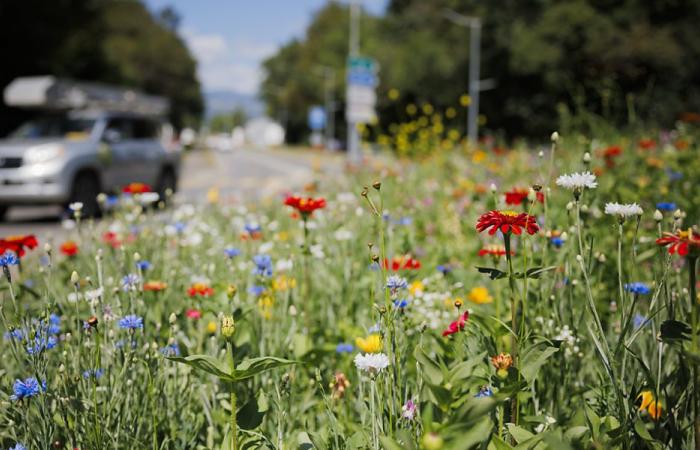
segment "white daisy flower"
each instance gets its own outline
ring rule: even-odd
[[[573,190],[586,188],[593,189],[597,187],[596,176],[587,171],[582,173],[577,173],[562,175],[557,178],[556,184],[565,188]]]
[[[69,209],[74,212],[80,212],[83,208],[83,204],[84,203],[80,202],[69,203]]]
[[[607,203],[605,206],[605,213],[609,215],[616,215],[622,218],[626,218],[634,216],[638,216],[643,214],[643,209],[639,205],[635,203],[629,204],[621,204],[615,202],[611,203]]]
[[[335,239],[339,241],[344,241],[351,240],[354,236],[352,232],[342,228],[337,230],[334,234]]]
[[[358,353],[354,359],[354,363],[359,370],[373,374],[377,374],[389,366],[389,359],[384,353],[366,354]]]

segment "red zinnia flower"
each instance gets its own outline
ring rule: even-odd
[[[131,183],[124,187],[122,190],[123,193],[132,194],[140,194],[150,192],[152,191],[151,187],[148,184],[136,182],[135,183]]]
[[[651,150],[655,148],[656,146],[656,142],[652,139],[641,139],[638,144],[641,149],[646,150]]]
[[[522,228],[525,228],[526,232],[531,235],[535,234],[539,229],[535,217],[525,213],[518,213],[511,211],[502,211],[494,210],[481,215],[477,222],[476,229],[480,232],[490,228],[489,234],[494,235],[499,229],[503,234],[511,232],[516,235],[522,234]]]
[[[386,257],[384,260],[384,268],[393,270],[391,271],[408,270],[416,270],[420,268],[421,264],[419,260],[414,259],[409,255],[398,257],[393,257],[390,262]]]
[[[656,240],[656,244],[663,246],[669,246],[668,249],[669,254],[673,254],[677,253],[680,256],[690,255],[696,257],[700,255],[700,235],[689,228],[687,231],[679,231],[675,233],[664,232],[662,237]]]
[[[200,319],[202,316],[202,312],[196,309],[188,309],[186,312],[186,317],[190,318],[191,319],[196,320]]]
[[[500,245],[489,245],[479,250],[478,256],[484,256],[489,255],[497,257],[504,256],[506,255],[506,251],[504,246]],[[515,252],[511,250],[511,256],[515,255]]]
[[[116,249],[120,247],[121,246],[121,242],[118,236],[115,232],[108,231],[103,234],[102,238],[103,242],[109,245],[113,248]]]
[[[469,317],[469,313],[470,312],[466,311],[459,316],[457,320],[451,323],[446,330],[444,330],[442,334],[444,337],[449,336],[463,330]]]
[[[311,215],[315,210],[324,208],[326,206],[326,202],[324,198],[320,198],[314,199],[310,197],[305,198],[297,196],[288,196],[285,200],[284,204],[292,207],[298,211],[303,217],[307,217]]]
[[[79,250],[78,245],[73,241],[68,241],[64,242],[60,247],[60,250],[64,255],[69,256],[74,256],[78,254]]]
[[[505,200],[506,204],[511,205],[520,205],[528,199],[529,191],[530,190],[518,188],[514,188],[510,191],[505,193]],[[536,192],[536,200],[543,204],[544,201],[544,194],[541,192]]]
[[[19,259],[25,254],[25,248],[32,250],[38,246],[38,241],[34,235],[17,235],[3,238],[0,238],[0,255],[4,254],[6,251],[10,251],[16,254]]]
[[[188,295],[191,297],[199,296],[204,297],[208,297],[214,294],[214,289],[204,283],[193,283],[187,291]]]

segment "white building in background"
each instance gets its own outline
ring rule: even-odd
[[[279,146],[284,144],[285,136],[285,130],[279,123],[264,117],[260,117],[248,121],[245,126],[245,139],[248,144],[258,147],[264,147]]]

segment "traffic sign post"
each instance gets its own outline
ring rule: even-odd
[[[358,124],[372,122],[377,118],[375,108],[377,99],[375,89],[378,83],[377,70],[377,64],[372,58],[354,56],[348,59],[346,102],[346,119],[348,123],[348,156],[351,162],[358,164],[361,160],[360,141],[356,130]]]

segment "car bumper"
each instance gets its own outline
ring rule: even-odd
[[[37,168],[26,167],[19,169],[0,170],[0,204],[7,205],[58,204],[68,200],[70,193],[69,183],[63,182],[54,170],[37,170]]]

